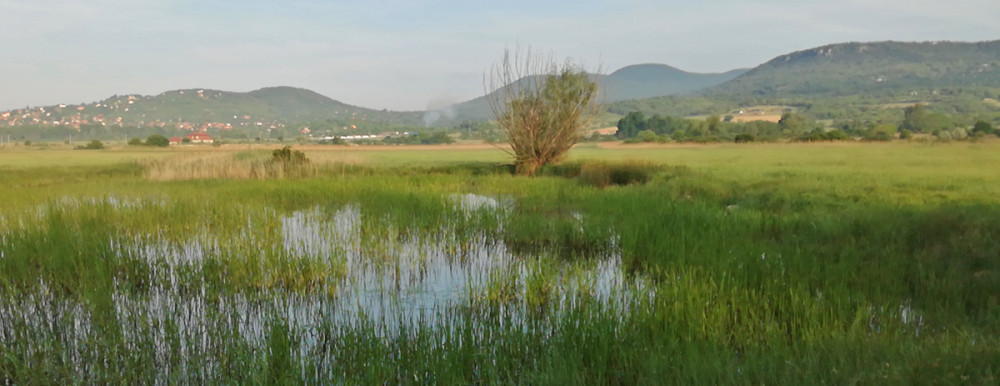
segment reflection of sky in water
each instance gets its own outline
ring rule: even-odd
[[[112,247],[149,263],[151,288],[138,294],[119,292],[112,294],[116,321],[122,327],[127,349],[142,350],[138,343],[150,339],[158,358],[169,358],[170,336],[182,337],[174,342],[182,356],[208,351],[225,337],[213,336],[214,331],[238,331],[239,338],[253,346],[264,345],[269,319],[278,318],[303,337],[300,349],[303,356],[315,347],[310,332],[320,326],[360,327],[375,326],[377,335],[395,334],[401,326],[432,326],[474,316],[461,310],[481,306],[498,308],[506,321],[517,323],[528,317],[528,282],[534,275],[545,279],[552,289],[544,316],[553,317],[578,306],[581,301],[597,301],[621,312],[652,297],[652,291],[644,279],[624,277],[617,252],[571,264],[540,257],[515,254],[493,236],[479,233],[462,240],[445,228],[434,236],[412,231],[404,238],[363,235],[361,209],[348,205],[331,214],[318,209],[296,212],[280,218],[280,254],[292,259],[307,259],[345,267],[345,275],[335,283],[336,290],[304,295],[274,288],[261,295],[207,293],[204,283],[182,283],[200,270],[204,260],[224,254],[225,243],[208,234],[179,244],[153,236],[137,237],[121,246],[112,238]],[[66,340],[71,360],[80,362],[85,343],[94,331],[88,308],[80,302],[56,296],[42,283],[40,291],[0,301],[0,340],[25,333],[43,336],[57,329]],[[494,214],[502,221],[513,201],[469,194],[450,196],[457,210],[470,215]],[[498,303],[477,304],[486,292],[499,283],[513,284],[515,296]],[[260,225],[250,220],[236,241],[264,248],[273,248],[254,240]],[[113,200],[106,202],[115,208],[139,208],[144,203]],[[88,203],[69,203],[71,208]],[[615,251],[615,240],[607,241]],[[172,364],[163,362],[164,371]]]
[[[288,253],[296,256],[330,258],[341,254],[346,260],[346,276],[339,285],[334,303],[338,319],[349,322],[362,315],[374,320],[383,320],[392,325],[407,321],[433,321],[441,311],[468,302],[474,293],[484,291],[491,279],[515,281],[520,292],[519,300],[525,300],[525,284],[528,275],[543,268],[535,256],[515,256],[501,241],[489,240],[484,234],[466,241],[460,252],[449,252],[452,243],[433,242],[411,237],[404,241],[384,243],[385,251],[378,251],[372,256],[361,253],[360,211],[353,207],[345,207],[326,220],[319,211],[298,212],[282,219],[283,244]],[[626,280],[622,275],[619,255],[608,255],[576,270],[558,265],[549,269],[556,270],[554,287],[559,301],[557,308],[566,307],[586,282],[589,296],[604,302],[616,301],[625,306],[630,302],[633,287],[645,288],[641,280]],[[466,212],[485,210],[495,211],[506,207],[494,198],[473,195],[453,196],[457,207]]]

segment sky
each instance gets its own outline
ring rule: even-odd
[[[606,73],[631,64],[664,63],[690,72],[721,72],[739,68],[751,68],[783,54],[834,43],[854,41],[983,41],[1000,39],[1000,0],[761,0],[691,0],[543,1],[513,0],[484,2],[465,0],[293,0],[271,1],[245,0],[0,0],[0,110],[65,103],[88,103],[123,94],[155,95],[169,90],[199,88],[243,92],[271,86],[303,87],[346,103],[375,109],[406,110],[435,109],[483,95],[483,74],[502,57],[505,48],[526,47]]]

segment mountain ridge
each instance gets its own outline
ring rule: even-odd
[[[964,87],[979,86],[1000,87],[1000,40],[979,42],[902,42],[896,41],[835,43],[780,55],[731,80],[706,89],[704,95],[751,95],[772,97],[785,96],[839,96],[895,90],[922,89],[941,87]]]
[[[698,73],[685,71],[667,64],[651,63],[624,66],[609,74],[588,74],[601,88],[601,97],[607,103],[661,96],[680,95],[692,92],[733,79],[744,73],[747,69],[736,69],[721,73]],[[489,96],[484,95],[465,102],[458,103],[448,107],[449,112],[455,121],[491,119],[491,113],[488,102]],[[522,78],[516,82],[524,82],[527,78]]]

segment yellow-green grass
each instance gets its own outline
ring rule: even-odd
[[[630,148],[623,146],[606,149],[591,145],[581,146],[572,152],[569,160],[641,160],[676,166],[686,166],[704,176],[716,180],[726,189],[779,190],[827,196],[831,198],[905,204],[924,204],[956,201],[1000,202],[1000,174],[995,171],[1000,162],[1000,144],[994,141],[981,143],[956,142],[943,144],[899,143],[766,144],[744,145],[707,145],[665,146]]]
[[[1000,163],[1000,143],[991,142],[918,143],[903,142],[885,143],[775,144],[733,145],[729,144],[637,146],[597,144],[581,144],[571,151],[566,162],[610,161],[646,161],[673,167],[686,167],[701,179],[711,179],[718,189],[736,192],[743,190],[777,190],[825,196],[834,199],[906,204],[928,204],[952,201],[996,202],[1000,191],[1000,173],[994,172]],[[132,165],[173,158],[182,162],[196,158],[223,159],[249,148],[240,146],[232,148],[154,149],[132,147],[95,151],[71,150],[0,150],[0,172],[9,176],[0,179],[21,187],[92,181],[97,168],[114,165]],[[439,167],[468,163],[499,164],[510,163],[509,155],[500,147],[484,146],[437,146],[432,148],[376,147],[307,147],[305,152],[315,165],[338,164],[360,165],[381,168]],[[255,150],[264,155],[270,150]]]

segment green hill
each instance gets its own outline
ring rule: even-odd
[[[992,120],[999,112],[992,102],[1000,98],[1000,41],[974,43],[944,42],[911,43],[887,42],[834,44],[779,56],[727,82],[685,95],[666,96],[615,102],[608,105],[609,112],[622,115],[635,110],[648,115],[697,116],[734,114],[749,107],[782,106],[823,120],[851,120],[869,122],[893,122],[902,119],[902,109],[917,103],[928,105],[931,110],[968,120]]]
[[[974,43],[940,42],[913,43],[891,42],[833,44],[780,56],[751,70],[732,80],[710,88],[705,95],[739,96],[744,95],[773,97],[834,96],[887,93],[948,87],[1000,87],[1000,41]]]
[[[264,121],[286,123],[298,123],[321,120],[358,121],[385,124],[418,124],[421,112],[397,112],[379,111],[345,104],[309,90],[290,87],[269,87],[245,93],[239,93],[211,90],[179,90],[166,92],[153,97],[138,97],[127,111],[118,111],[129,121],[147,121],[154,120],[164,121],[215,122],[238,123],[242,121]],[[107,100],[101,104],[121,105],[122,97]]]
[[[209,123],[218,125],[245,126],[278,126],[322,122],[330,126],[339,125],[364,124],[380,126],[407,125],[417,125],[421,123],[422,112],[400,112],[380,111],[344,104],[309,90],[290,87],[271,87],[244,93],[202,89],[192,89],[168,91],[155,96],[129,95],[112,97],[98,102],[80,105],[67,105],[49,106],[12,111],[8,120],[9,125],[69,126],[100,125],[171,127],[186,125],[197,127]]]

